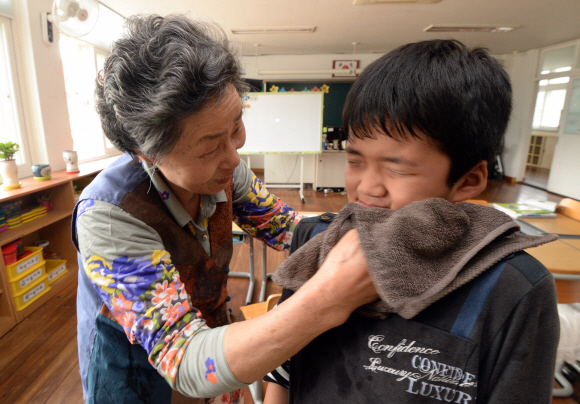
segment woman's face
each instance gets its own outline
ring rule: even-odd
[[[232,178],[233,173],[240,160],[237,150],[243,146],[246,138],[244,125],[242,119],[242,104],[239,96],[234,86],[230,85],[224,97],[217,103],[211,102],[200,110],[184,120],[182,136],[171,152],[157,165],[172,188],[197,194],[215,194],[225,189]]]

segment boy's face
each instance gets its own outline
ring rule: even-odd
[[[421,139],[408,136],[407,140],[395,140],[380,132],[375,132],[376,139],[359,139],[353,136],[347,143],[347,164],[345,180],[349,202],[357,202],[365,206],[375,206],[395,210],[415,201],[419,201],[434,197],[440,197],[455,203],[455,189],[448,186],[447,181],[451,165],[451,159],[436,148],[426,135],[417,132]]]

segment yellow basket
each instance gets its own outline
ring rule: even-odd
[[[63,275],[68,272],[66,266],[66,260],[59,260],[47,259],[45,267],[48,275],[48,282],[49,284],[53,282],[58,278],[59,278]]]
[[[46,274],[45,267],[45,261],[41,261],[21,274],[15,279],[10,281],[10,284],[12,291],[13,296],[24,290],[27,290],[30,285]]]
[[[17,294],[14,294],[13,296],[17,311],[21,311],[27,307],[51,289],[48,283],[48,275],[45,275],[38,279],[34,282],[26,289],[21,291]]]
[[[7,266],[8,276],[10,281],[16,280],[21,274],[28,270],[42,261],[42,247],[24,247],[24,251],[31,251],[34,253],[20,260],[13,264]]]

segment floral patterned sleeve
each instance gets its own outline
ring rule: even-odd
[[[233,210],[234,222],[243,230],[277,250],[289,250],[293,233],[296,226],[302,218],[295,210],[285,204],[273,194],[269,193],[264,185],[248,168],[242,160],[234,175],[234,191]]]
[[[198,317],[197,310],[193,308],[189,297],[168,252],[164,250],[159,235],[152,229],[117,207],[99,201],[85,200],[79,206],[77,223],[80,251],[85,272],[106,305],[122,327],[131,343],[143,345],[149,356],[149,361],[173,387],[178,368],[187,346],[199,331],[207,328],[204,320]]]

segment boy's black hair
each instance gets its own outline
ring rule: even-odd
[[[490,55],[486,49],[480,48],[469,50],[461,43],[455,40],[432,40],[405,45],[385,55],[368,66],[353,85],[347,97],[343,114],[343,124],[348,138],[376,138],[374,132],[379,131],[394,139],[406,139],[408,135],[418,137],[416,131],[421,131],[435,142],[436,146],[452,160],[448,181],[450,187],[481,160],[492,162],[500,151],[511,111],[511,85],[508,75],[499,62]]]

